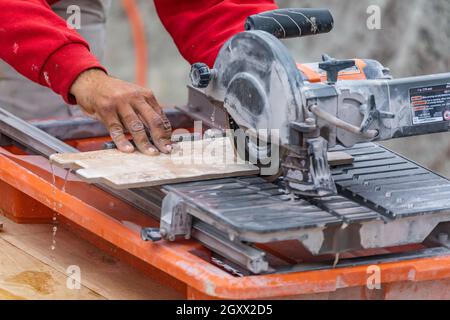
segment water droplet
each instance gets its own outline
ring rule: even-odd
[[[56,249],[55,245],[52,245],[51,248],[52,252],[53,251]]]
[[[391,192],[386,192],[385,196],[389,198],[393,195],[392,194]]]

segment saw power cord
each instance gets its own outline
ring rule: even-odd
[[[143,87],[147,87],[148,63],[148,48],[146,36],[145,27],[141,16],[139,12],[139,8],[135,0],[122,0],[122,6],[129,21],[131,29],[134,47],[135,65],[135,83]]]

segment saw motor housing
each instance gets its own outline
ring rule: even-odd
[[[358,143],[427,133],[448,131],[450,118],[450,73],[392,80],[389,70],[377,61],[368,59],[337,60],[323,54],[322,62],[298,65],[279,38],[309,35],[328,32],[333,28],[332,14],[327,9],[282,9],[249,17],[245,25],[247,31],[235,35],[220,50],[213,69],[199,63],[192,65],[191,78],[194,86],[202,89],[209,98],[221,102],[232,120],[232,127],[243,129],[247,136],[244,156],[264,164],[271,157],[269,145],[274,143],[280,150],[280,162],[286,188],[297,194],[315,197],[336,194],[336,189],[327,160],[327,149],[338,144],[350,147]]]

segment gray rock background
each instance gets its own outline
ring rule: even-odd
[[[325,7],[331,10],[335,19],[335,28],[330,34],[284,41],[297,61],[304,62],[317,61],[324,52],[339,58],[372,58],[380,61],[391,70],[395,77],[409,76],[450,71],[450,1],[445,0],[284,0],[278,0],[279,7]],[[156,14],[152,0],[137,0],[144,18],[149,44],[149,84],[161,102],[166,105],[183,104],[186,99],[186,86],[189,66],[180,56],[170,37],[165,31]],[[107,66],[112,74],[132,82],[134,78],[133,44],[127,20],[121,7],[120,1],[114,0],[108,20]],[[450,177],[450,134],[436,134],[427,136],[391,140],[383,144],[436,171]],[[381,9],[381,30],[368,30],[366,24],[368,16],[366,12],[369,5],[378,5]]]

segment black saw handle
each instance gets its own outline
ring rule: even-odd
[[[282,9],[265,12],[247,17],[245,25],[245,30],[261,30],[269,33],[280,39],[287,38],[300,37],[330,32],[333,28],[334,21],[330,11],[326,9],[292,9]]]

